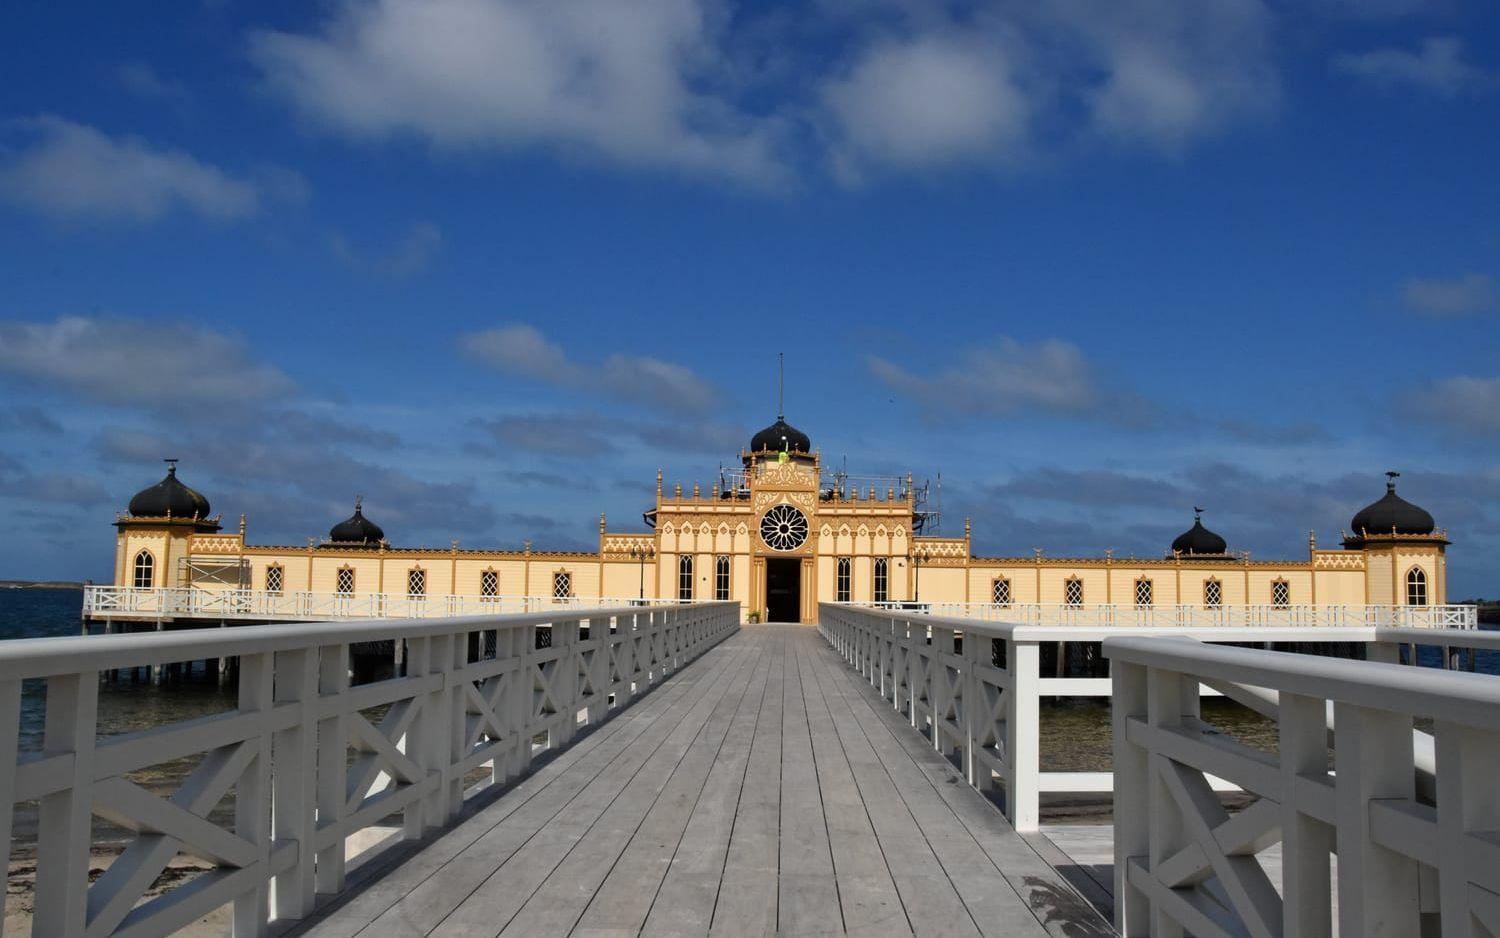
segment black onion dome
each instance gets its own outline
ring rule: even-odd
[[[385,534],[380,527],[363,516],[361,499],[356,498],[353,516],[330,529],[329,540],[339,544],[377,544],[384,540]]]
[[[1430,513],[1398,496],[1395,491],[1397,473],[1388,473],[1387,493],[1381,499],[1357,512],[1350,523],[1355,536],[1395,534],[1412,535],[1428,535],[1434,532],[1436,525]]]
[[[176,476],[175,460],[169,460],[169,469],[165,478],[157,484],[139,492],[129,501],[129,515],[143,517],[163,517],[208,519],[210,512],[210,503],[202,494],[182,483]]]
[[[1176,538],[1172,544],[1172,550],[1183,555],[1224,555],[1227,551],[1227,543],[1224,538],[1204,527],[1201,522],[1201,509],[1195,509],[1195,519],[1191,528]]]
[[[749,449],[753,454],[767,451],[778,452],[785,450],[792,453],[808,454],[811,450],[810,439],[806,434],[787,423],[782,416],[778,416],[777,421],[754,435]]]

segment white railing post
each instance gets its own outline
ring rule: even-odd
[[[1008,639],[1007,656],[1008,687],[1006,709],[1006,762],[1009,772],[1006,781],[1006,816],[1018,831],[1029,832],[1039,829],[1040,771],[1039,703],[1039,645],[1033,641],[1024,641]]]
[[[12,848],[11,836],[15,783],[15,774],[18,749],[22,682],[18,680],[2,680],[0,684],[0,841],[8,845],[0,859],[6,860],[7,870]],[[0,936],[3,936],[3,915],[0,915]]]
[[[334,712],[319,722],[317,742],[317,817],[320,825],[337,824],[345,816],[347,773],[348,721],[345,713],[346,697],[350,684],[350,661],[349,644],[324,645],[319,651],[319,695],[322,700],[333,700],[335,707]],[[343,890],[345,881],[345,850],[342,838],[336,838],[334,843],[316,852],[315,888],[317,893],[332,894]]]
[[[40,798],[33,934],[66,938],[85,934],[91,837],[92,795],[99,678],[96,671],[52,676],[47,680],[43,746],[45,756],[71,755],[65,786]]]
[[[1484,731],[1440,720],[1435,726],[1437,773],[1437,832],[1439,842],[1445,846],[1465,844],[1473,834],[1500,829],[1500,800],[1494,793],[1496,779],[1500,777],[1500,731]],[[1475,914],[1472,880],[1477,879],[1475,867],[1484,863],[1464,848],[1441,850],[1438,869],[1440,907],[1444,938],[1484,933],[1471,927]]]
[[[1115,926],[1124,938],[1145,938],[1151,934],[1151,910],[1149,896],[1130,881],[1131,866],[1148,864],[1150,851],[1149,764],[1148,751],[1130,739],[1130,721],[1146,719],[1148,714],[1147,672],[1145,668],[1122,662],[1111,662],[1114,795],[1113,804]]]
[[[1371,803],[1381,799],[1411,800],[1415,794],[1411,716],[1378,711],[1338,701],[1334,706],[1335,736],[1335,806],[1339,896],[1339,934],[1381,938],[1396,938],[1420,934],[1416,862],[1376,842],[1371,829]]]
[[[318,665],[316,649],[302,648],[275,654],[274,702],[297,704],[298,717],[291,726],[274,734],[272,742],[272,843],[297,842],[296,863],[274,877],[271,895],[272,914],[278,919],[299,919],[311,911],[315,900],[316,780],[316,746],[318,695]]]
[[[1167,783],[1166,774],[1172,770],[1171,761],[1163,754],[1152,752],[1147,757],[1147,794],[1149,837],[1148,861],[1151,871],[1157,870],[1163,862],[1188,845],[1189,838],[1181,818],[1181,811],[1175,802]],[[1182,707],[1186,682],[1180,674],[1151,667],[1147,673],[1147,723],[1153,731],[1180,729],[1183,721]],[[1183,928],[1160,903],[1153,903],[1151,935],[1155,938],[1183,938]]]
[[[1278,703],[1280,779],[1284,795],[1281,803],[1283,910],[1282,928],[1285,938],[1314,938],[1331,935],[1331,884],[1329,858],[1334,847],[1332,827],[1304,812],[1296,790],[1304,778],[1316,778],[1327,774],[1327,708],[1323,699],[1281,692]]]
[[[255,754],[236,785],[235,814],[236,834],[257,847],[257,861],[264,870],[270,861],[269,811],[271,794],[272,751],[269,713],[273,706],[273,683],[272,652],[240,655],[239,693],[239,711],[260,714],[260,731],[246,743],[255,748]],[[265,934],[269,915],[269,880],[263,877],[249,890],[233,900],[233,938],[249,938]]]

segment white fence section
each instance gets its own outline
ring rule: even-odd
[[[1453,660],[1453,648],[1500,648],[1500,633],[1456,630],[1324,626],[1315,630],[1299,627],[1031,626],[826,603],[820,606],[821,632],[834,648],[944,754],[959,758],[970,783],[983,792],[1002,786],[1006,816],[1019,831],[1038,830],[1042,793],[1107,793],[1115,787],[1111,772],[1044,771],[1041,765],[1040,702],[1043,697],[1111,697],[1111,678],[1047,676],[1041,672],[1041,647],[1048,644],[1102,641],[1117,636],[1171,636],[1211,642],[1366,643],[1370,657],[1396,661],[1399,646],[1417,643],[1442,647],[1444,661]],[[1201,693],[1220,692],[1206,686]],[[1225,686],[1237,698],[1244,696]]]
[[[1112,666],[1114,713],[1116,923],[1123,935],[1270,936],[1329,936],[1336,899],[1338,934],[1346,936],[1500,935],[1500,681],[1496,677],[1157,639],[1111,638],[1103,646]],[[1198,707],[1200,681],[1273,691],[1279,745],[1270,752],[1237,741],[1202,721]],[[1211,778],[1225,779],[1255,798],[1231,815],[1211,791]],[[1283,850],[1279,882],[1255,856],[1278,842]],[[1500,636],[1471,634],[1452,639],[1500,648]],[[1382,640],[1409,641],[1409,637],[1381,629]],[[1413,730],[1430,722],[1432,735]]]
[[[110,586],[88,586],[84,588],[83,615],[89,618],[153,619],[175,617],[304,621],[355,618],[419,619],[549,612],[565,608],[612,607],[673,604],[677,601],[618,597],[593,598],[538,596],[410,595],[403,593],[337,593],[196,588],[137,588]]]
[[[1128,604],[1022,604],[894,602],[881,604],[857,603],[875,608],[1034,626],[1108,628],[1123,626],[1189,628],[1230,627],[1342,627],[1477,628],[1477,607],[1470,605],[1379,605],[1306,604],[1288,605],[1260,604],[1210,606],[1185,604],[1139,606]]]
[[[53,937],[167,934],[230,902],[236,935],[263,935],[271,919],[297,919],[312,910],[315,896],[344,888],[346,839],[396,813],[411,838],[451,820],[462,805],[465,775],[483,769],[493,784],[523,773],[542,737],[549,748],[567,744],[582,720],[597,722],[738,629],[739,606],[730,602],[689,605],[561,610],[535,614],[420,622],[280,624],[260,628],[21,640],[0,643],[0,838],[9,841],[12,803],[38,799],[40,815],[33,934]],[[120,736],[98,736],[97,705],[101,671],[229,655],[241,659],[238,707],[233,711]],[[407,674],[350,687],[350,642],[405,641]],[[22,680],[45,681],[44,751],[16,756]],[[95,883],[89,883],[92,814],[135,833],[128,847]],[[160,799],[130,779],[131,772],[197,755],[201,761],[171,798]],[[140,898],[179,851],[208,860],[216,868],[141,905]],[[233,829],[211,822],[207,815],[233,789]],[[539,628],[550,629],[550,647],[536,648]]]

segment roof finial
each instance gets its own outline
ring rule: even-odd
[[[163,461],[168,464],[169,468],[168,473],[169,476],[175,476],[176,465],[179,459],[174,457],[172,458],[165,458]]]
[[[1205,509],[1195,506],[1193,509],[1195,516],[1195,522],[1201,520],[1201,515]]]
[[[354,510],[357,515],[362,512],[362,494],[357,494],[355,500]]]
[[[784,420],[784,352],[778,352],[778,421]]]
[[[1388,478],[1387,487],[1389,492],[1394,493],[1396,485],[1395,480],[1400,477],[1400,472],[1391,470],[1389,470],[1385,473]]]

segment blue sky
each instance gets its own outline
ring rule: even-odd
[[[601,510],[616,528],[637,529],[659,466],[671,481],[706,483],[775,412],[775,354],[787,352],[787,416],[852,472],[942,474],[946,534],[972,515],[981,554],[1159,554],[1202,504],[1208,524],[1253,557],[1302,556],[1310,527],[1329,545],[1392,468],[1453,537],[1450,593],[1495,596],[1500,496],[1500,16],[1490,4],[1132,0],[1035,4],[820,0],[804,3],[384,1],[186,5],[165,19],[98,5],[10,4],[0,22],[0,577],[108,577],[113,514],[172,457],[229,521],[248,512],[252,541],[302,543],[347,515],[356,492],[397,544],[590,548]]]

